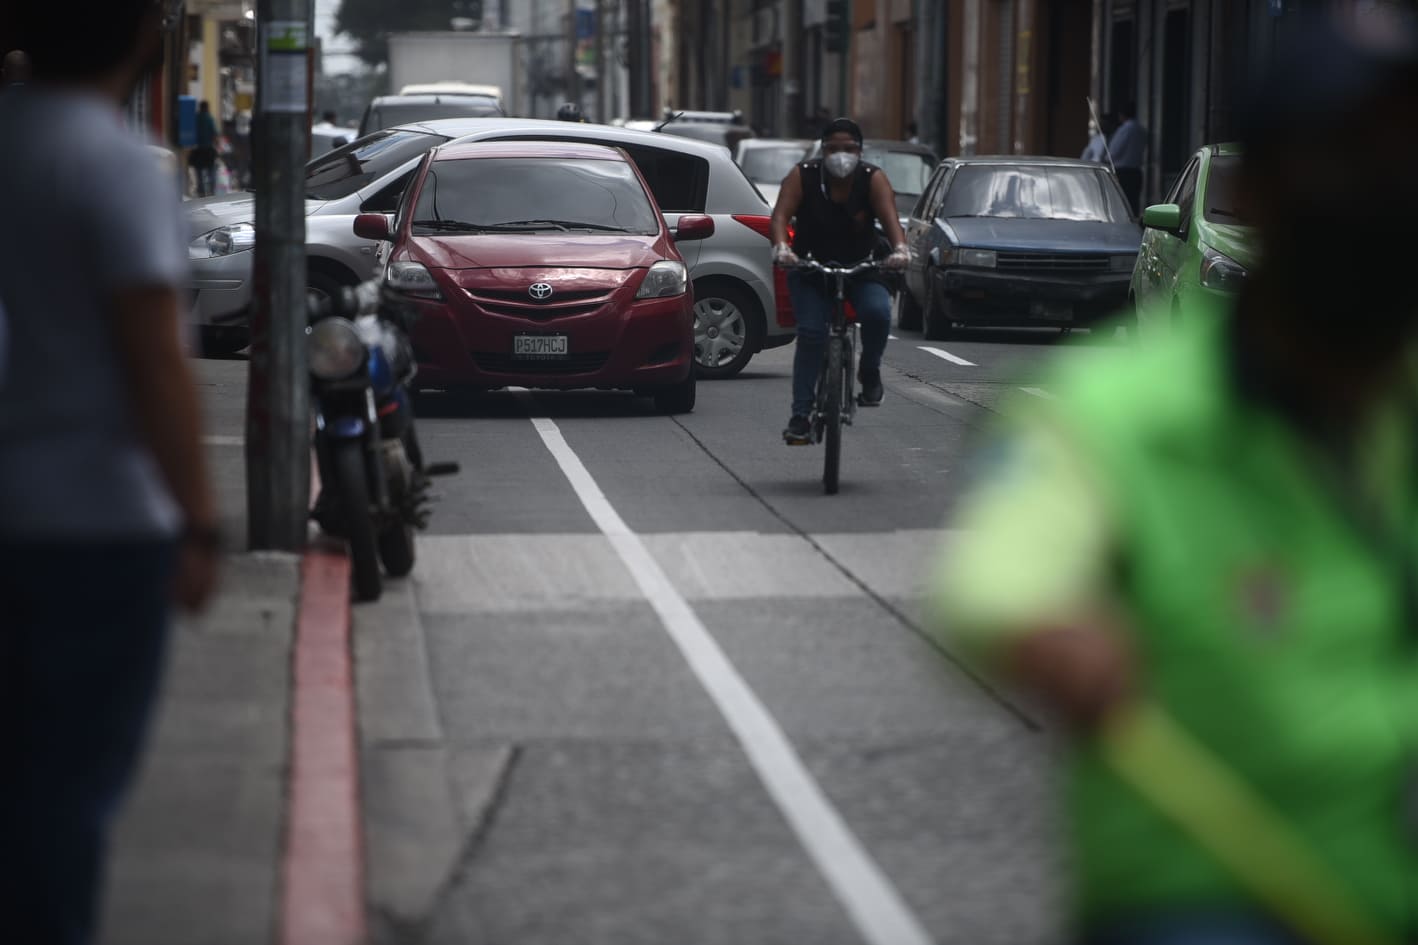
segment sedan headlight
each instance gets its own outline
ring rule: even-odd
[[[308,329],[308,358],[310,372],[320,380],[333,381],[349,377],[363,365],[367,350],[354,324],[347,319],[336,317],[324,318]]]
[[[424,265],[414,262],[400,261],[390,263],[386,270],[384,284],[389,290],[402,295],[428,299],[441,300],[443,295],[430,271]]]
[[[220,227],[198,237],[189,243],[189,258],[200,259],[225,256],[253,249],[256,241],[255,227],[251,224],[243,223],[234,225]]]
[[[1134,270],[1137,258],[1137,254],[1112,255],[1111,262],[1111,270],[1114,272],[1125,272],[1130,273]]]
[[[964,248],[956,251],[956,260],[959,265],[981,268],[995,268],[997,264],[997,256],[996,251]]]
[[[677,296],[685,293],[687,289],[687,274],[685,266],[680,262],[672,260],[662,260],[653,264],[649,269],[635,297],[641,299]]]
[[[1207,247],[1204,251],[1200,269],[1200,284],[1207,288],[1231,294],[1239,292],[1247,277],[1247,271],[1242,265],[1229,257]]]

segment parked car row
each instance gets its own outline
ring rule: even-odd
[[[533,140],[589,143],[623,148],[637,167],[671,228],[685,215],[708,215],[714,219],[714,235],[681,249],[694,297],[695,357],[701,378],[727,377],[739,372],[758,351],[793,341],[792,329],[780,327],[776,306],[789,304],[785,292],[777,292],[768,248],[770,208],[721,146],[686,138],[601,125],[496,117],[420,122],[374,132],[309,163],[306,168],[308,288],[319,294],[364,280],[380,264],[376,242],[353,234],[353,218],[360,213],[393,213],[426,153],[445,143]],[[209,350],[233,350],[246,344],[246,321],[251,292],[254,202],[250,193],[191,201],[186,205],[191,228],[192,308]]]
[[[1234,185],[1241,155],[1233,146],[1209,146],[1198,151],[1160,204],[1146,209],[1139,227],[1111,170],[1095,163],[1044,157],[992,156],[946,159],[934,170],[904,223],[912,256],[897,305],[901,328],[921,329],[928,339],[937,340],[960,328],[988,326],[1048,326],[1067,329],[1126,312],[1136,313],[1134,324],[1140,332],[1160,330],[1191,293],[1233,294],[1238,291],[1256,254],[1250,232],[1239,219]]]

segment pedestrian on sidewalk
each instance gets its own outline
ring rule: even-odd
[[[150,0],[80,0],[75,4],[21,3],[14,14],[33,72],[24,94],[0,96],[0,200],[14,224],[0,229],[0,297],[9,323],[10,353],[0,391],[0,738],[7,768],[0,780],[0,939],[20,945],[86,945],[94,940],[108,830],[136,766],[158,687],[171,605],[198,610],[212,595],[217,563],[216,517],[199,432],[199,397],[183,354],[181,301],[187,276],[185,231],[177,192],[124,120],[124,105],[139,81],[162,66],[164,7]]]
[[[215,172],[217,157],[217,129],[208,101],[204,100],[200,102],[196,120],[196,145],[189,155],[189,164],[196,170],[198,197],[212,196],[215,192]]]
[[[1147,131],[1137,119],[1137,105],[1129,101],[1117,112],[1120,122],[1108,141],[1108,150],[1111,154],[1114,168],[1134,217],[1140,216],[1143,187],[1143,168],[1146,150]]]
[[[1172,335],[1111,364],[1067,363],[1048,389],[1056,398],[1017,405],[1002,420],[936,583],[936,627],[983,666],[1042,697],[1070,735],[1064,830],[1072,849],[1074,942],[1101,945],[1338,945],[1418,942],[1418,367],[1418,301],[1410,286],[1412,260],[1418,257],[1418,24],[1401,20],[1373,39],[1321,24],[1290,37],[1247,112],[1240,209],[1265,249],[1235,301],[1187,301]],[[1364,233],[1363,273],[1315,265],[1313,232]],[[1314,140],[1345,141],[1345,148],[1314,148]]]

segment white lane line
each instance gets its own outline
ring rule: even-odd
[[[748,759],[791,828],[868,945],[934,945],[929,934],[823,792],[770,712],[742,677],[640,539],[623,521],[551,419],[532,417],[536,429],[586,509],[613,547],[737,738]]]
[[[939,348],[928,346],[918,346],[919,349],[940,358],[962,366],[977,366],[972,362]]]
[[[889,334],[888,336],[889,340],[895,341],[900,339],[899,338],[893,334]]]
[[[1020,390],[1026,393],[1039,398],[1049,400],[1058,400],[1055,395],[1041,388],[1035,387],[1021,387]]]

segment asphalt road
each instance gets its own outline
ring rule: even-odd
[[[439,482],[440,497],[412,579],[391,584],[381,603],[355,609],[371,908],[377,941],[473,945],[940,943],[1026,945],[1059,941],[1060,859],[1055,844],[1048,727],[965,672],[921,627],[926,568],[950,537],[947,518],[967,479],[971,451],[995,414],[1019,398],[1044,395],[1050,358],[1113,358],[1126,350],[1112,337],[1000,331],[931,344],[899,330],[886,355],[884,406],[862,412],[845,437],[841,494],[822,495],[820,448],[783,446],[792,348],[761,354],[738,379],[701,385],[693,415],[658,417],[648,402],[613,393],[514,393],[420,398],[421,436],[427,458],[458,460],[462,474]]]

